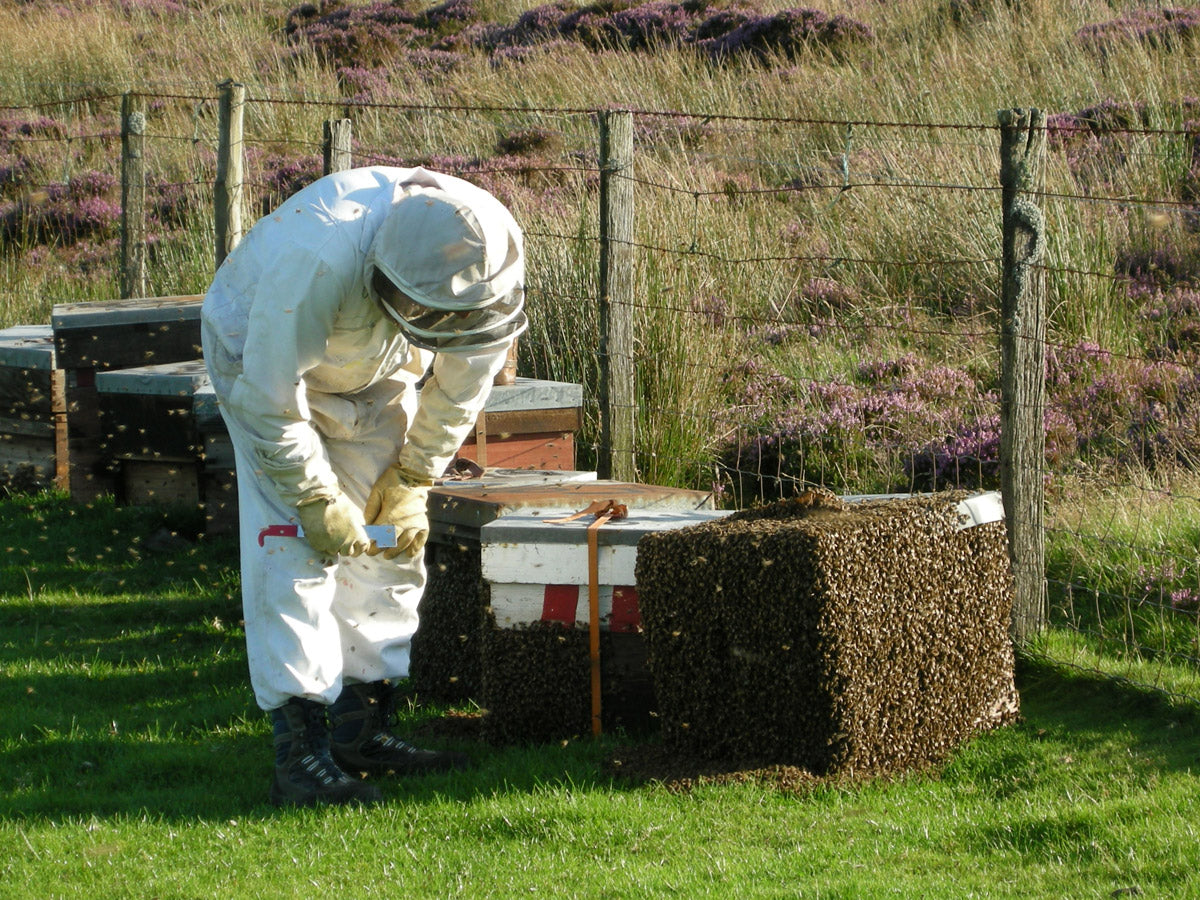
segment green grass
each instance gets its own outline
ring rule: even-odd
[[[1045,652],[1079,665],[1092,665],[1095,657],[1107,657],[1110,672],[1181,695],[1196,696],[1200,653],[1200,619],[1198,613],[1200,515],[1191,503],[1181,503],[1179,498],[1195,496],[1196,478],[1189,474],[1169,480],[1131,473],[1121,485],[1105,484],[1091,478],[1075,482],[1064,478],[1053,492],[1048,521],[1046,562],[1051,623],[1072,636],[1058,636],[1047,644]]]
[[[504,897],[550,895],[572,897],[1200,897],[1194,810],[1200,796],[1200,711],[1167,698],[1028,658],[1019,668],[1023,721],[973,740],[942,769],[884,781],[819,785],[792,793],[759,782],[701,785],[685,792],[610,778],[604,764],[628,739],[617,735],[535,747],[494,747],[436,729],[444,709],[402,703],[402,728],[434,735],[426,742],[467,751],[476,764],[469,772],[383,784],[388,803],[372,810],[275,811],[265,800],[270,767],[269,723],[250,698],[238,609],[235,547],[228,540],[196,539],[191,517],[98,503],[84,508],[50,494],[0,500],[6,535],[0,547],[0,803],[0,897]]]

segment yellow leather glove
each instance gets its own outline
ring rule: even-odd
[[[333,497],[321,497],[302,503],[297,509],[305,537],[315,551],[328,556],[344,555],[354,557],[366,552],[372,544],[365,531],[363,513],[343,493],[339,492]]]
[[[432,481],[415,474],[397,462],[388,467],[379,478],[370,492],[364,512],[369,525],[391,525],[396,528],[397,545],[392,548],[380,548],[373,546],[367,551],[369,555],[383,554],[384,558],[390,560],[400,555],[415,556],[423,549],[429,534],[429,524],[427,511],[428,495]]]

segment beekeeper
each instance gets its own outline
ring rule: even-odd
[[[382,795],[360,773],[413,773],[462,767],[464,755],[415,748],[392,733],[393,682],[408,675],[410,642],[424,585],[428,490],[473,428],[514,339],[525,329],[523,235],[511,214],[493,195],[461,179],[418,168],[368,167],[332,174],[312,183],[256,224],[220,267],[202,305],[202,352],[235,450],[238,487],[243,605],[251,683],[259,706],[272,713],[276,764],[269,798],[277,804],[375,802]],[[385,549],[369,540],[364,525],[395,525],[397,546]],[[263,528],[283,523],[300,524],[303,538],[262,536]]]

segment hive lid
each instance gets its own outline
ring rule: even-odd
[[[52,329],[48,326],[30,325],[22,325],[0,330],[0,365],[18,368],[44,370],[52,370],[55,366],[55,352]]]
[[[587,532],[594,519],[588,516],[564,523],[547,522],[560,511],[524,512],[512,513],[482,526],[480,531],[482,574],[487,581],[497,584],[588,584]],[[659,508],[655,509],[631,509],[627,517],[607,521],[597,531],[599,577],[602,584],[632,585],[638,540],[647,533],[675,530],[726,516],[733,511],[705,509],[698,510]]]
[[[583,389],[581,384],[541,380],[518,376],[513,384],[493,386],[486,405],[486,411],[491,413],[580,407],[583,401]]]
[[[198,416],[202,407],[217,402],[203,360],[186,361],[109,370],[96,375],[97,390],[103,393],[128,393],[148,395],[195,395]],[[582,402],[582,385],[523,378],[518,378],[516,384],[494,386],[485,408],[488,413],[560,408],[579,406]]]
[[[97,391],[102,394],[133,394],[151,396],[174,396],[193,397],[200,389],[209,386],[209,379],[203,360],[186,361],[111,370],[97,373],[95,379]]]
[[[535,516],[550,517],[550,513],[561,515],[584,509],[594,501],[612,500],[633,510],[667,509],[681,511],[713,508],[712,494],[706,492],[608,480],[564,481],[537,484],[495,483],[458,483],[435,486],[430,495],[431,539],[446,538],[480,540],[480,527],[521,510]]]
[[[480,530],[482,545],[511,545],[532,543],[553,544],[586,544],[586,532],[595,519],[590,515],[567,522],[553,521],[556,517],[573,512],[568,510],[548,510],[536,512],[515,512],[484,525]],[[730,514],[732,510],[701,509],[697,510],[658,508],[654,509],[631,509],[625,518],[614,518],[607,521],[598,529],[598,542],[600,546],[636,546],[639,539],[647,533],[677,529],[723,517]]]
[[[203,296],[198,294],[161,297],[127,299],[98,302],[90,301],[56,304],[53,308],[51,321],[55,331],[80,328],[111,327],[139,323],[173,322],[199,320]]]

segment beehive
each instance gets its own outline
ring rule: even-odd
[[[556,740],[592,732],[589,632],[590,626],[588,529],[595,516],[563,521],[541,514],[513,513],[481,528],[481,571],[491,600],[482,635],[481,702],[486,711],[483,721],[483,737],[496,743]],[[596,586],[600,643],[603,729],[644,732],[653,722],[657,703],[649,674],[634,578],[638,541],[645,534],[684,527],[728,514],[717,510],[634,509],[626,517],[608,520],[596,532]]]
[[[582,385],[514,376],[512,383],[496,382],[474,431],[459,450],[459,457],[473,460],[485,468],[499,468],[572,471],[575,465],[574,435],[582,425]]]
[[[549,472],[534,479],[511,471],[504,476],[435,485],[430,497],[431,534],[426,557],[429,581],[419,606],[420,625],[411,648],[410,679],[413,687],[423,698],[445,702],[458,702],[481,697],[481,655],[480,636],[489,597],[482,574],[480,536],[483,527],[499,518],[523,511],[559,515],[588,506],[592,501],[612,499],[632,509],[688,509],[711,505],[711,496],[702,492],[595,479],[595,473]]]
[[[852,503],[815,497],[783,502],[684,530],[646,535],[638,546],[637,585],[665,744],[671,750],[696,757],[798,766],[817,774],[880,774],[942,761],[960,743],[981,730],[1011,721],[1018,712],[1010,637],[1011,579],[1003,521],[964,520],[964,494]]]
[[[17,326],[0,331],[0,485],[21,490],[37,490],[65,480],[66,457],[60,446],[65,443],[65,420],[64,373],[57,367],[52,332],[49,326]]]
[[[187,361],[125,368],[96,373],[95,377],[100,434],[98,446],[106,465],[114,472],[117,501],[131,505],[158,505],[197,506],[203,502],[202,483],[204,444],[195,419],[196,392],[209,382],[202,360]]]
[[[116,490],[119,472],[99,448],[105,434],[100,422],[96,374],[110,370],[173,363],[200,358],[200,311],[202,296],[189,295],[54,305],[51,320],[58,365],[65,371],[67,447],[70,492],[74,499],[85,501]]]

